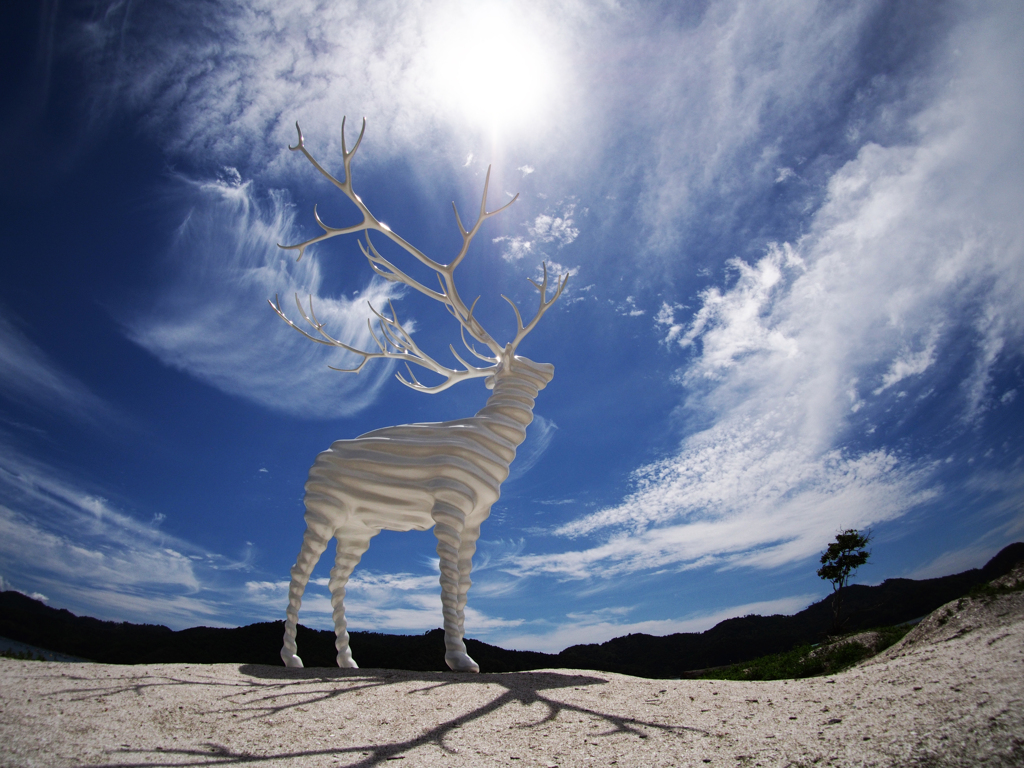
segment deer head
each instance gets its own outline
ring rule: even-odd
[[[331,368],[343,372],[360,372],[368,360],[379,358],[402,360],[406,365],[408,380],[399,373],[395,376],[406,386],[427,393],[438,393],[464,379],[487,378],[488,388],[493,387],[494,377],[512,368],[517,347],[561,294],[568,282],[568,274],[556,278],[553,295],[548,299],[548,270],[544,263],[542,282],[530,281],[540,293],[539,307],[533,318],[525,325],[516,303],[502,294],[515,313],[517,328],[516,336],[503,347],[483,327],[474,315],[477,298],[468,307],[457,292],[453,273],[465,256],[473,239],[486,219],[499,213],[514,203],[519,194],[501,208],[488,212],[486,208],[490,170],[488,166],[478,218],[471,228],[465,229],[454,201],[452,205],[463,242],[462,247],[447,265],[434,260],[396,234],[369,211],[352,187],[351,162],[362,141],[366,125],[364,117],[359,137],[350,152],[346,146],[344,118],[341,128],[344,181],[340,181],[322,167],[304,146],[302,133],[297,122],[298,143],[288,149],[302,152],[314,167],[354,203],[363,217],[360,223],[344,228],[333,228],[323,222],[314,207],[314,217],[325,233],[295,245],[279,245],[285,250],[297,250],[300,261],[309,246],[340,235],[365,232],[365,243],[359,242],[361,251],[376,274],[391,282],[402,283],[441,303],[459,323],[462,342],[472,355],[488,365],[472,366],[460,356],[453,344],[448,347],[463,369],[445,367],[423,352],[399,321],[393,305],[389,301],[390,317],[370,305],[377,324],[375,331],[373,320],[368,319],[369,331],[379,351],[364,351],[332,337],[317,318],[310,297],[308,315],[296,293],[295,299],[299,313],[317,335],[309,333],[286,316],[277,297],[269,305],[290,326],[314,342],[344,349],[360,357],[360,365],[350,369]],[[439,289],[433,289],[418,282],[381,255],[370,240],[370,230],[378,232],[392,241],[417,261],[433,270],[438,277]],[[444,382],[427,387],[415,377],[411,365],[419,366],[444,376]],[[466,336],[467,332],[472,340],[484,346],[490,353],[480,352]]]

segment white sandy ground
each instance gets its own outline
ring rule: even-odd
[[[375,670],[288,670],[283,667],[223,665],[118,666],[87,663],[0,661],[0,763],[4,766],[119,765],[402,766],[1024,766],[1024,593],[1017,592],[985,604],[978,600],[954,602],[932,614],[897,646],[851,670],[831,677],[795,681],[741,682],[643,679],[614,674],[572,670],[476,675]]]

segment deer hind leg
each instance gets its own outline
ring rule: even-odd
[[[464,622],[465,618],[465,609],[468,597],[468,592],[472,584],[471,578],[472,560],[480,533],[480,524],[466,526],[462,532],[459,550],[458,565],[459,574],[458,591],[456,606],[457,610],[459,636],[464,638],[465,632]]]
[[[442,591],[442,605],[446,648],[445,661],[453,671],[479,672],[479,666],[468,654],[464,643],[463,634],[465,597],[460,600],[460,583],[461,579],[459,563],[466,515],[451,504],[437,501],[431,513],[434,522],[434,531],[438,541],[437,550],[440,560],[440,583]]]
[[[311,527],[307,526],[298,558],[291,570],[291,580],[289,590],[289,604],[286,614],[284,641],[280,656],[287,667],[299,668],[304,667],[301,659],[296,653],[297,649],[296,640],[297,618],[305,588],[315,565],[326,548],[330,535]]]
[[[347,583],[352,572],[369,546],[371,538],[380,531],[370,530],[356,532],[340,530],[336,533],[337,545],[335,565],[330,574],[329,586],[336,634],[337,664],[343,668],[358,668],[349,648],[349,637],[345,615],[344,602]]]

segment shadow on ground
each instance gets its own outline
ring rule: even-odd
[[[359,758],[349,766],[375,766],[430,743],[451,754],[455,751],[445,742],[448,735],[514,703],[527,707],[540,703],[547,712],[535,722],[516,724],[521,729],[531,729],[553,722],[562,712],[593,717],[605,722],[607,729],[590,735],[598,737],[629,733],[639,739],[649,738],[643,729],[654,729],[673,734],[688,732],[705,735],[706,731],[685,726],[669,725],[621,716],[549,698],[548,691],[604,685],[608,680],[590,675],[558,672],[534,672],[470,675],[451,673],[397,671],[376,669],[293,669],[256,665],[241,665],[237,671],[254,682],[192,679],[158,676],[129,680],[117,679],[85,689],[77,687],[52,692],[51,696],[72,694],[75,698],[87,700],[110,699],[125,694],[138,696],[154,686],[218,687],[225,690],[202,697],[212,703],[209,716],[246,714],[243,720],[258,721],[296,709],[300,711],[364,691],[382,691],[398,683],[422,683],[422,687],[393,694],[397,696],[428,692],[454,686],[495,686],[498,692],[485,704],[441,722],[408,739],[381,743],[366,743],[312,750],[255,754],[208,742],[201,748],[131,749],[127,744],[116,750],[122,757],[136,756],[136,760],[108,764],[141,768],[177,765],[245,765],[313,757]],[[336,683],[311,690],[297,683]]]

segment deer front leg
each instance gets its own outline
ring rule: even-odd
[[[286,614],[285,633],[280,656],[287,667],[300,668],[304,666],[297,652],[296,639],[297,619],[304,591],[314,567],[327,545],[330,535],[316,528],[307,525],[299,555],[295,564],[291,570],[291,578],[289,590],[289,604]]]
[[[431,513],[434,524],[434,531],[438,541],[437,550],[440,560],[440,577],[446,650],[445,661],[453,671],[466,672],[479,672],[479,666],[467,653],[463,637],[463,613],[465,598],[460,596],[460,555],[462,535],[465,523],[465,514],[450,504],[438,500]]]
[[[337,665],[343,668],[358,668],[349,648],[349,637],[345,615],[344,602],[347,583],[352,572],[369,546],[370,540],[378,531],[353,532],[339,530],[336,534],[337,544],[335,567],[331,570],[329,584],[336,633]]]

